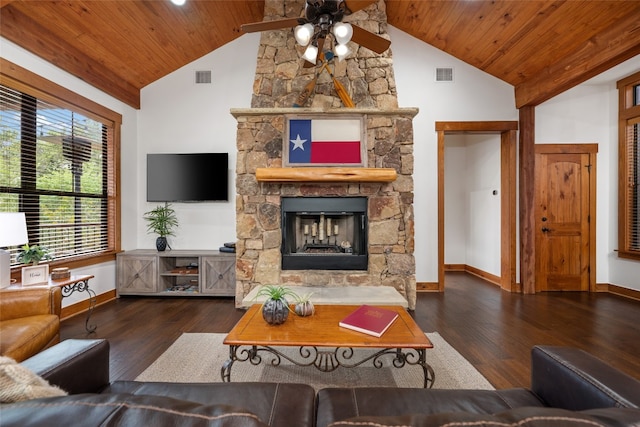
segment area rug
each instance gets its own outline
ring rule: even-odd
[[[261,365],[255,366],[248,362],[235,362],[231,370],[231,382],[286,382],[311,384],[316,390],[326,387],[354,386],[361,387],[423,387],[423,370],[418,366],[392,367],[390,355],[383,357],[384,366],[380,368],[373,367],[370,361],[355,368],[340,367],[332,372],[321,372],[313,367],[299,367],[282,358],[279,366],[273,366],[269,363],[271,359],[269,355],[264,355]],[[139,381],[178,382],[221,382],[221,367],[229,357],[229,347],[222,344],[226,334],[208,333],[184,333],[154,362],[141,374],[135,379]],[[433,388],[448,389],[495,389],[490,383],[462,356],[437,333],[426,333],[435,348],[427,350],[427,361],[435,371],[435,379]],[[277,349],[293,355],[298,349],[280,347]],[[373,352],[369,349],[358,349],[358,354],[353,357],[361,357],[366,352]]]

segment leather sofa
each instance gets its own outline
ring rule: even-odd
[[[26,367],[70,393],[66,396],[35,399],[0,406],[2,426],[46,426],[54,424],[71,426],[118,425],[242,426],[253,427],[278,426],[298,427],[409,426],[514,426],[531,427],[640,426],[640,382],[582,351],[570,348],[538,346],[532,350],[532,385],[530,389],[520,388],[504,390],[459,390],[376,388],[325,388],[317,393],[307,384],[241,383],[188,384],[123,381],[109,382],[109,343],[104,340],[67,340],[23,362]]]
[[[17,361],[22,361],[59,342],[60,338],[61,289],[57,287],[26,287],[15,289],[5,289],[0,291],[0,355],[12,358]]]
[[[29,400],[17,403],[0,405],[0,425],[4,427],[51,426],[157,426],[178,425],[182,427],[195,426],[282,427],[313,427],[315,423],[315,393],[313,388],[304,384],[246,383],[163,383],[124,381],[109,382],[109,343],[105,340],[72,340],[63,341],[25,361],[21,364],[56,386],[66,391],[70,395]]]
[[[597,426],[640,426],[640,381],[629,376],[611,367],[601,360],[581,350],[573,348],[548,346],[535,346],[531,352],[531,389],[517,388],[491,391],[479,390],[400,389],[386,388],[331,388],[319,390],[317,397],[317,427],[370,426],[382,427],[387,425],[420,426],[542,426],[546,427]]]

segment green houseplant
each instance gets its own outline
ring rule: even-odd
[[[287,320],[290,309],[289,304],[286,298],[287,297],[297,298],[297,295],[292,290],[282,286],[272,285],[266,285],[261,288],[256,295],[256,298],[266,296],[267,298],[262,306],[262,314],[265,321],[270,324],[275,325],[282,324]]]
[[[32,245],[26,244],[21,247],[21,250],[17,257],[17,261],[24,264],[29,264],[36,265],[42,260],[51,260],[54,258],[50,255],[50,251],[46,248],[38,245]]]
[[[178,225],[178,221],[174,210],[168,202],[164,206],[160,205],[150,211],[145,213],[143,217],[147,222],[148,227],[147,228],[148,233],[157,234],[156,247],[158,251],[164,251],[168,245],[167,240],[167,236],[174,236],[174,230]]]

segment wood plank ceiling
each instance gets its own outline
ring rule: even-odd
[[[470,0],[386,0],[388,23],[421,40],[514,86],[517,107],[536,105],[640,53],[640,0],[611,0],[603,1],[581,0],[556,1]],[[240,24],[263,20],[264,0],[190,0],[182,7],[175,6],[167,0],[68,0],[64,1],[32,0],[0,0],[0,35],[133,107],[140,108],[140,89],[200,57],[241,36]]]

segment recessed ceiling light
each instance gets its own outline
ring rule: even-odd
[[[186,0],[171,0],[172,3],[176,5],[181,6],[185,4]]]

